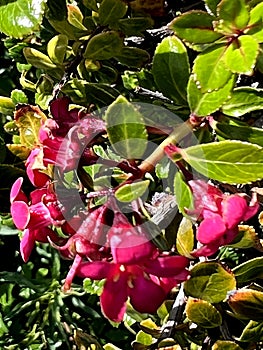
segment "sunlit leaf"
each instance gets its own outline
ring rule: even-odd
[[[256,278],[263,279],[263,257],[258,257],[253,259],[252,259],[241,264],[236,267],[232,270],[238,283],[247,283],[256,279]]]
[[[177,172],[174,179],[174,192],[177,204],[179,209],[181,213],[185,214],[186,209],[191,209],[193,205],[193,196],[192,192],[190,188],[184,180],[183,175],[179,172]]]
[[[242,350],[242,349],[239,345],[232,341],[225,341],[217,340],[212,347],[212,350]]]
[[[144,180],[146,181],[141,181],[132,183],[130,184],[126,184],[122,186],[115,192],[115,196],[119,201],[124,202],[130,202],[140,197],[145,193],[148,188],[150,181],[148,180]]]
[[[208,302],[204,300],[196,299],[190,297],[187,302],[185,311],[188,318],[193,322],[202,327],[207,328],[214,328],[220,326],[222,322],[222,317],[220,313],[213,305]]]
[[[68,39],[66,35],[60,34],[55,36],[48,42],[47,47],[47,51],[50,58],[55,64],[62,64],[64,60],[64,57],[66,53],[68,43]]]
[[[191,258],[191,254],[189,253],[193,250],[194,244],[194,235],[192,222],[188,219],[184,217],[183,218],[178,229],[176,239],[176,247],[179,254],[186,257]]]
[[[263,3],[261,2],[253,8],[250,12],[250,19],[248,25],[249,30],[248,28],[247,34],[251,35],[260,43],[262,43],[263,41]]]
[[[33,48],[27,47],[26,46],[23,51],[25,57],[28,63],[37,68],[46,69],[52,69],[56,68],[56,65],[52,62],[48,56],[39,51]]]

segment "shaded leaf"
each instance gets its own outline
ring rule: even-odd
[[[84,57],[87,58],[98,60],[104,60],[109,59],[115,56],[121,51],[123,45],[123,41],[117,32],[113,31],[98,34],[91,38],[88,44],[84,53]]]
[[[218,303],[225,299],[228,292],[236,288],[236,283],[234,275],[230,272],[225,269],[221,264],[214,262],[202,262],[195,265],[190,272],[190,278],[184,284],[185,292],[186,294],[195,298],[202,299],[211,303]]]
[[[82,24],[83,20],[83,15],[78,6],[71,4],[69,4],[68,6],[67,4],[68,14],[67,18],[69,23],[70,24],[76,28],[77,28],[80,30],[86,31],[87,30],[85,26]]]
[[[120,30],[128,36],[137,36],[135,35],[141,36],[144,31],[152,27],[154,22],[153,21],[151,17],[133,17],[131,18],[125,18],[118,20],[118,25],[120,29]]]
[[[250,87],[239,87],[234,89],[232,93],[230,98],[223,104],[222,109],[223,113],[234,117],[238,117],[255,110],[259,110],[263,108],[263,89],[258,89]]]
[[[212,347],[212,350],[242,350],[242,349],[239,345],[232,341],[225,341],[217,340]]]
[[[235,77],[233,76],[229,79],[227,83],[220,89],[203,93],[200,86],[195,82],[193,74],[189,80],[187,89],[188,95],[188,102],[192,113],[198,116],[206,116],[218,110],[229,97],[235,82]]]
[[[259,341],[263,339],[263,322],[259,322],[251,320],[244,329],[239,339],[242,342],[252,342]]]
[[[37,68],[46,69],[52,69],[56,68],[56,65],[52,62],[48,56],[37,50],[33,48],[27,47],[23,49],[23,51],[24,55],[28,63]]]
[[[124,202],[130,202],[140,197],[145,193],[149,186],[150,182],[149,180],[144,180],[146,181],[141,181],[132,183],[130,184],[126,184],[117,189],[115,193],[115,196],[119,201]]]
[[[208,302],[204,300],[196,299],[190,297],[187,302],[185,311],[187,316],[191,321],[204,328],[214,328],[220,326],[222,323],[222,318],[220,313],[213,305]]]
[[[115,57],[119,62],[130,67],[140,67],[150,59],[150,57],[147,51],[138,48],[132,47],[123,47],[122,49]]]
[[[42,21],[44,13],[46,0],[26,0],[28,1],[21,0],[17,0],[4,5],[0,6],[0,30],[7,35],[13,37],[17,38],[21,38],[34,32],[38,30]]]
[[[259,240],[259,239],[257,234],[252,226],[246,225],[239,225],[238,228],[238,234],[232,242],[228,246],[235,248],[239,248],[243,249],[255,247]]]
[[[178,37],[192,44],[198,44],[209,43],[213,42],[218,39],[223,35],[214,31],[213,24],[215,17],[208,14],[208,13],[201,11],[189,11],[174,19],[169,26],[175,33]]]
[[[263,280],[263,257],[259,257],[252,259],[241,264],[236,267],[232,270],[238,283],[242,284],[243,283],[251,282],[258,278]]]
[[[186,103],[186,89],[190,70],[187,52],[185,47],[181,41],[177,37],[173,36],[164,39],[157,47],[154,55],[152,71],[154,78],[158,88],[164,95],[179,103]]]
[[[242,319],[258,321],[263,322],[263,292],[261,292],[256,290],[243,288],[243,289],[236,290],[230,293],[227,300],[228,304],[236,316]]]
[[[120,0],[103,0],[100,5],[98,13],[99,13],[99,21],[101,25],[108,25],[115,24],[118,19],[122,18],[125,14],[127,10],[127,6],[124,1]]]
[[[255,66],[256,60],[259,50],[259,45],[257,41],[252,36],[246,35],[240,36],[229,45],[225,52],[224,59],[227,68],[231,70],[233,73],[237,73],[242,74],[251,75]]]
[[[146,149],[147,145],[147,133],[143,118],[137,109],[122,96],[119,96],[109,107],[107,110],[106,115],[107,130],[111,145],[116,152],[123,157],[127,159],[140,159],[144,153]]]

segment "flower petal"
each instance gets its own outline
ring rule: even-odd
[[[125,313],[126,309],[126,303],[128,296],[127,274],[120,272],[119,276],[115,276],[106,280],[103,291],[100,298],[101,305],[102,311],[105,316],[111,320],[115,322],[121,322]]]
[[[189,265],[189,259],[185,257],[181,256],[169,256],[167,257],[160,257],[156,259],[152,260],[148,260],[150,261],[145,264],[145,270],[146,272],[159,277],[174,277],[174,276],[179,278],[180,274],[183,273],[183,276],[187,275],[185,268]]]
[[[226,230],[226,227],[224,222],[220,215],[216,214],[213,217],[204,219],[200,224],[197,230],[197,240],[203,244],[208,244],[217,240],[221,239],[221,238],[224,234]]]
[[[22,258],[24,262],[27,262],[33,249],[35,245],[34,231],[27,229],[24,232],[24,233],[20,242],[20,251]]]
[[[10,193],[10,202],[12,203],[15,201],[23,201],[27,203],[28,201],[27,197],[21,189],[21,188],[23,181],[23,177],[19,177],[13,184]]]
[[[155,313],[158,308],[162,303],[165,300],[166,294],[165,290],[159,285],[153,282],[148,276],[144,277],[143,275],[139,275],[134,278],[132,282],[133,284],[133,288],[129,288],[129,294],[131,303],[134,308],[138,311],[144,313]]]
[[[77,275],[80,277],[85,278],[89,278],[97,280],[100,280],[105,278],[110,274],[115,271],[116,267],[116,265],[108,262],[100,261],[95,261],[93,262],[85,262],[80,265],[77,271]]]
[[[248,208],[248,204],[244,198],[238,195],[230,195],[225,198],[222,202],[222,213],[223,219],[226,225],[229,229],[231,229],[238,225],[244,218],[244,216]]]
[[[23,201],[16,201],[11,204],[11,213],[14,223],[18,229],[22,230],[26,228],[29,222],[30,218],[30,214],[28,205]]]

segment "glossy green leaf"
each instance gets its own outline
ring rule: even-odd
[[[235,0],[231,1],[227,0],[222,0],[219,4],[217,8],[217,14],[219,18],[217,29],[218,29],[225,34],[235,34],[237,30],[241,30],[245,28],[248,23],[249,19],[249,11],[245,0]]]
[[[0,96],[0,113],[2,113],[6,115],[12,115],[15,108],[15,104],[12,99],[12,98],[7,97],[3,96]]]
[[[201,11],[191,11],[185,13],[178,17],[173,20],[170,25],[170,29],[172,29],[179,38],[193,44],[198,44],[211,43],[220,38],[223,35],[215,32],[213,26],[213,22],[215,19],[215,17],[208,14],[208,13]]]
[[[232,93],[230,98],[223,104],[222,109],[223,113],[230,116],[238,117],[255,110],[261,110],[263,107],[263,89],[258,89],[250,87],[239,87],[234,89]]]
[[[190,70],[187,52],[185,47],[181,41],[177,37],[173,36],[164,39],[157,47],[154,55],[152,71],[155,81],[159,90],[166,96],[178,103],[186,103],[186,89]]]
[[[182,221],[181,221],[177,232],[176,241],[176,248],[179,254],[186,257],[191,258],[191,256],[190,252],[193,250],[194,246],[194,237],[193,226],[191,221],[185,217],[183,217]]]
[[[47,47],[47,52],[52,62],[54,62],[56,64],[61,64],[63,63],[67,48],[68,43],[68,39],[66,35],[60,34],[55,36],[48,42]]]
[[[238,184],[250,183],[248,182],[256,181],[263,178],[263,148],[257,145],[243,142],[226,140],[226,141],[202,144],[183,149],[179,151],[184,160],[187,162],[196,170],[209,178],[226,183]]]
[[[123,17],[127,11],[127,6],[124,1],[120,0],[103,0],[100,5],[98,13],[99,13],[99,21],[101,25],[108,25],[115,24],[117,20]]]
[[[226,50],[224,56],[226,67],[234,73],[250,75],[252,74],[255,67],[256,61],[257,56],[259,51],[259,45],[256,39],[251,36],[247,35],[242,35],[231,43]]]
[[[146,333],[142,331],[139,331],[136,336],[136,341],[140,343],[140,344],[147,345],[151,345],[153,340],[152,336],[151,335]]]
[[[248,29],[247,34],[251,35],[260,43],[262,43],[263,41],[263,3],[261,2],[253,8],[250,12],[250,20],[248,24],[249,31]]]
[[[194,78],[196,82],[201,88],[201,92],[210,92],[218,89],[223,87],[228,81],[231,77],[232,73],[226,69],[226,66],[224,60],[225,49],[226,51],[225,45],[218,45],[208,49],[199,54],[195,59],[193,68]]]
[[[230,247],[243,249],[252,248],[256,246],[258,244],[259,240],[258,236],[253,227],[248,225],[239,225],[238,228],[238,234],[232,242],[228,246]]]
[[[244,289],[235,290],[229,294],[227,302],[230,307],[236,316],[242,319],[258,321],[263,322],[263,293],[257,290],[242,288]]]
[[[106,114],[107,131],[111,145],[116,152],[123,157],[127,159],[140,159],[144,153],[146,149],[147,145],[147,133],[143,118],[139,111],[137,110],[135,106],[128,102],[123,96],[119,96],[108,108]]]
[[[48,56],[37,50],[33,48],[27,47],[23,49],[23,52],[25,57],[28,63],[37,68],[44,69],[52,69],[56,68],[56,65],[52,62]]]
[[[216,134],[225,139],[231,139],[236,140],[245,141],[259,145],[259,146],[263,147],[263,130],[260,128],[251,127],[247,126],[238,126],[230,125],[227,123],[222,123],[214,121],[210,124],[216,133]]]
[[[220,89],[203,93],[200,86],[195,82],[193,74],[189,80],[187,88],[188,96],[188,102],[192,113],[198,116],[206,116],[218,110],[223,104],[230,96],[230,93],[233,87],[235,82],[235,78],[233,75],[224,86]]]
[[[202,299],[211,303],[218,303],[222,301],[226,298],[228,292],[236,288],[236,282],[233,274],[225,269],[222,265],[216,262],[202,262],[197,264],[191,269],[190,273],[190,277],[184,284],[185,292],[186,294],[195,298]]]
[[[187,302],[185,311],[186,315],[189,319],[191,321],[200,326],[204,328],[212,328],[219,327],[222,323],[222,317],[219,311],[210,303],[204,300],[196,299],[190,297]]]
[[[239,345],[232,341],[223,341],[219,340],[215,342],[212,347],[212,350],[242,350],[242,349]]]
[[[193,196],[192,192],[190,188],[184,180],[182,174],[178,171],[175,176],[174,181],[174,192],[177,204],[179,209],[181,213],[185,214],[185,210],[187,209],[191,209],[193,206]]]
[[[147,51],[138,48],[132,47],[123,47],[122,49],[115,57],[119,62],[129,67],[140,67],[150,59],[150,57]]]
[[[70,3],[67,7],[68,11],[68,15],[67,18],[69,23],[75,27],[81,30],[85,31],[86,29],[86,27],[82,24],[83,20],[83,15],[78,6],[71,4]]]
[[[130,184],[126,184],[117,189],[115,193],[115,196],[119,201],[124,202],[130,202],[140,197],[145,193],[149,186],[150,182],[149,180],[144,180],[146,181],[141,181],[132,183]]]
[[[258,278],[263,280],[263,257],[259,257],[252,259],[241,264],[236,267],[232,270],[235,276],[238,283],[246,283],[251,282]]]
[[[17,38],[21,38],[30,34],[38,30],[42,21],[44,13],[46,0],[15,0],[4,5],[0,6],[0,30],[7,35],[13,37]]]
[[[81,36],[87,35],[87,29],[84,30],[77,28],[70,24],[68,20],[63,20],[59,21],[57,20],[49,19],[49,21],[51,25],[58,33],[66,35],[70,40],[78,40],[78,38],[83,37]]]
[[[41,113],[40,108],[28,105],[23,107],[22,107],[16,111],[15,116],[15,121],[17,126],[19,130],[20,140],[22,145],[32,149],[35,146],[39,143],[38,135],[40,127],[43,121],[45,121],[46,117],[42,111]]]
[[[84,54],[84,57],[87,58],[98,60],[104,60],[109,59],[117,55],[121,50],[123,46],[123,41],[117,32],[113,31],[98,34],[91,38],[91,40],[89,41]]]
[[[205,4],[206,4],[206,8],[211,11],[215,16],[216,14],[217,7],[221,0],[204,0]]]
[[[138,17],[124,18],[119,20],[118,23],[120,30],[128,36],[137,36],[135,35],[141,36],[146,29],[148,29],[152,28],[154,22],[153,21],[151,17],[147,17]]]
[[[262,340],[263,336],[263,322],[259,322],[251,320],[244,329],[239,339],[242,342],[256,342]]]

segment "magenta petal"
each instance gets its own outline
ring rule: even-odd
[[[93,262],[85,262],[80,265],[77,271],[77,275],[80,277],[85,278],[89,278],[97,280],[100,280],[105,278],[116,269],[116,265],[108,262],[99,261],[95,261]]]
[[[134,308],[138,311],[142,313],[155,313],[158,308],[162,303],[165,300],[166,294],[165,290],[159,285],[153,282],[148,276],[144,277],[143,275],[139,275],[134,278],[132,282],[134,288],[129,288],[129,294],[131,303]]]
[[[189,264],[189,259],[185,257],[181,256],[169,256],[167,257],[160,257],[154,260],[150,260],[149,262],[145,264],[146,268],[145,269],[146,272],[159,277],[175,277],[179,274],[180,275],[183,271],[183,275],[187,274],[185,269]]]
[[[191,252],[191,255],[194,257],[203,257],[201,256],[207,257],[212,255],[216,253],[218,250],[220,246],[220,243],[216,242],[214,242],[209,244],[208,244],[201,247]]]
[[[197,240],[203,244],[208,244],[217,240],[221,239],[221,238],[224,234],[226,230],[226,227],[224,222],[220,215],[216,214],[211,218],[208,218],[203,220],[200,224],[197,230]]]
[[[25,202],[21,201],[16,201],[11,204],[11,213],[14,223],[18,229],[22,230],[26,228],[29,222],[30,218],[30,214],[28,205]]]
[[[126,309],[126,303],[128,296],[128,292],[127,277],[126,273],[121,273],[118,275],[120,276],[116,275],[111,278],[106,280],[102,294],[100,298],[101,305],[102,311],[106,317],[115,322],[122,322]]]
[[[34,231],[27,229],[26,229],[20,242],[20,251],[22,258],[24,262],[27,262],[34,247],[35,246]]]
[[[222,207],[223,219],[226,225],[229,229],[231,229],[238,225],[243,219],[248,207],[246,200],[242,197],[238,195],[231,195],[222,201]]]
[[[10,201],[12,204],[15,200],[18,201],[23,201],[27,203],[28,201],[27,197],[21,189],[22,183],[23,183],[23,179],[24,178],[20,177],[13,183],[10,193]]]

